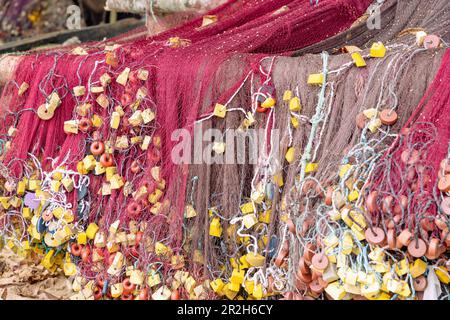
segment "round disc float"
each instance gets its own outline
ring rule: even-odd
[[[365,232],[365,236],[368,242],[375,245],[379,245],[383,243],[385,239],[385,235],[384,230],[378,227],[373,227],[375,228],[367,228],[367,230]]]
[[[381,122],[385,125],[389,125],[389,126],[393,125],[397,122],[398,118],[398,117],[397,113],[393,110],[389,109],[383,109],[380,114],[380,118]]]

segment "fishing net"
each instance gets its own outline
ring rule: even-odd
[[[208,13],[212,23],[200,18],[149,38],[142,29],[102,42],[21,57],[13,79],[6,85],[1,99],[5,116],[0,129],[3,135],[2,174],[4,188],[2,224],[4,243],[22,255],[32,248],[42,254],[45,267],[54,271],[60,266],[68,276],[82,275],[77,297],[139,299],[198,298],[258,298],[284,295],[287,299],[380,297],[380,290],[342,288],[343,275],[324,271],[329,267],[364,266],[367,275],[370,263],[362,263],[371,249],[360,235],[378,225],[380,214],[369,220],[362,204],[366,190],[386,188],[383,171],[392,156],[381,157],[398,144],[398,133],[417,110],[422,97],[437,88],[437,81],[427,90],[441,64],[440,78],[447,63],[442,58],[447,34],[446,1],[434,1],[435,11],[420,11],[431,6],[414,0],[417,10],[405,11],[405,1],[388,1],[380,7],[387,32],[369,31],[365,22],[353,24],[366,10],[372,1],[250,1],[230,1]],[[435,34],[427,48],[411,39],[423,30],[408,30],[400,40],[399,31],[417,26]],[[242,154],[230,152],[226,133],[233,133],[245,142]],[[331,55],[327,53],[291,58],[305,49],[313,53],[325,50],[346,54]],[[381,38],[385,44],[377,43],[374,49],[342,48],[346,44],[368,47]],[[433,166],[444,157],[440,149],[433,159]],[[220,155],[230,156],[234,162],[220,163]],[[202,134],[208,129],[218,129],[204,140]],[[256,132],[261,137],[255,142],[248,137]],[[381,179],[382,183],[367,185],[372,178]],[[212,157],[218,161],[212,165],[204,162]],[[123,284],[120,294],[112,284]],[[427,115],[434,122],[438,116]],[[188,141],[186,149],[179,143]],[[253,153],[255,143],[260,151]]]
[[[90,225],[100,226],[100,235],[110,230],[115,220],[133,232],[138,219],[144,242],[135,241],[135,245],[125,250],[124,255],[136,258],[135,267],[149,270],[153,263],[159,263],[163,274],[173,270],[168,263],[161,263],[160,255],[170,250],[176,255],[180,253],[186,177],[181,168],[170,161],[170,153],[174,144],[170,138],[174,129],[188,127],[198,117],[200,108],[212,108],[208,102],[208,95],[218,66],[237,53],[251,52],[257,55],[245,57],[239,71],[242,78],[255,71],[255,62],[262,58],[256,54],[282,53],[292,51],[321,40],[346,28],[367,9],[370,1],[323,1],[312,7],[308,1],[231,1],[209,13],[217,16],[218,22],[202,28],[200,18],[151,38],[136,39],[129,43],[125,40],[113,39],[121,45],[117,47],[102,43],[93,43],[81,48],[65,49],[22,57],[16,69],[14,80],[4,89],[2,102],[8,105],[2,132],[7,133],[13,125],[3,160],[5,176],[10,194],[17,186],[22,194],[22,185],[27,184],[34,197],[47,201],[39,220],[34,226],[37,233],[50,229],[45,240],[45,252],[49,253],[48,245],[59,247],[72,232],[63,232],[55,237],[57,226],[51,225],[54,219],[75,221],[74,229]],[[86,279],[107,277],[108,263],[99,271],[99,260],[111,261],[120,256],[113,250],[98,250],[106,245],[107,239],[96,239],[96,248],[84,247],[85,256],[78,265]],[[10,225],[17,216],[16,212],[4,216],[4,225]],[[223,88],[222,100],[238,85],[232,83],[230,88]],[[70,216],[54,217],[54,211],[60,208]],[[87,173],[95,168],[99,177],[87,177]],[[24,239],[26,222],[22,221],[22,236],[18,239]],[[29,185],[40,184],[38,191]],[[118,273],[110,271],[109,277],[113,277]]]

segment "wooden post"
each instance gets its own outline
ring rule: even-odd
[[[113,10],[110,13],[110,23],[114,23],[117,22],[117,11]]]

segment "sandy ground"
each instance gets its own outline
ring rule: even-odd
[[[16,255],[7,249],[3,249],[0,253],[0,300],[47,300],[66,299],[72,294],[70,282],[63,274],[51,274],[41,266],[35,263],[32,258],[24,259]]]

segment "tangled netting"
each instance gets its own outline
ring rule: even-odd
[[[317,43],[297,51],[295,55],[300,55],[306,53],[319,53],[325,50],[329,51],[334,50],[348,44],[363,47],[370,46],[373,39],[384,42],[401,42],[408,41],[412,31],[425,30],[430,33],[439,34],[444,40],[448,41],[450,32],[449,10],[449,4],[445,1],[431,1],[413,0],[409,1],[395,0],[385,0],[382,6],[373,8],[371,17],[367,17],[367,23],[355,23],[350,29]]]
[[[2,237],[6,246],[25,256],[31,251],[43,255],[42,264],[52,272],[61,267],[66,275],[74,277],[75,298],[167,299],[256,298],[278,297],[293,298],[365,298],[417,297],[404,292],[402,279],[398,289],[381,290],[382,271],[372,269],[367,257],[380,248],[376,226],[393,215],[366,214],[365,197],[376,192],[394,202],[404,190],[396,189],[404,175],[402,165],[388,175],[382,173],[397,158],[387,155],[399,149],[432,147],[405,121],[420,108],[426,98],[416,107],[441,64],[440,72],[425,96],[429,96],[444,76],[448,58],[441,60],[445,43],[440,30],[446,26],[436,17],[438,28],[424,27],[405,40],[387,45],[378,42],[369,50],[346,48],[350,53],[330,57],[328,53],[292,58],[286,57],[329,38],[337,39],[327,50],[346,44],[339,39],[366,10],[372,1],[351,0],[291,1],[230,1],[202,17],[150,38],[131,33],[108,41],[21,57],[13,80],[4,87],[0,109],[7,110],[0,127],[2,135]],[[228,131],[244,137],[254,129],[262,132],[261,152],[255,155],[256,163],[203,163],[203,159],[229,153],[229,141],[221,140]],[[191,143],[182,153],[183,162],[174,162],[173,151],[179,148],[180,132],[193,136],[198,128],[222,131],[207,141],[200,140],[201,150],[191,153]],[[376,279],[364,281],[346,283],[348,270]],[[415,223],[404,214],[394,227],[412,230]],[[427,184],[436,204],[436,170]],[[406,148],[397,133],[404,124],[410,129],[402,133],[411,137]],[[418,195],[416,205],[437,210],[436,205],[421,203]],[[436,128],[437,116],[428,115],[426,121]],[[245,145],[244,158],[251,158],[250,145]],[[437,131],[436,136],[448,141],[448,133]],[[361,46],[373,45],[367,34]],[[443,268],[435,272],[440,279],[446,275]],[[449,119],[443,108],[440,120]],[[386,256],[398,258],[395,253],[381,252]],[[428,28],[438,35],[426,36]],[[449,98],[441,95],[443,107]],[[393,6],[388,0],[385,12]],[[440,162],[445,156],[435,153]],[[421,135],[432,134],[432,128]]]
[[[426,255],[428,259],[437,259],[440,255],[440,251],[446,251],[444,244],[449,242],[448,223],[446,203],[441,205],[441,201],[445,199],[446,185],[447,161],[449,154],[450,128],[448,124],[450,119],[448,102],[450,91],[448,83],[450,73],[445,65],[448,61],[450,54],[446,54],[443,61],[443,66],[417,107],[402,129],[400,135],[375,167],[367,187],[366,205],[370,218],[374,233],[387,234],[388,245],[392,249],[408,246],[408,251],[414,256],[419,257]]]

